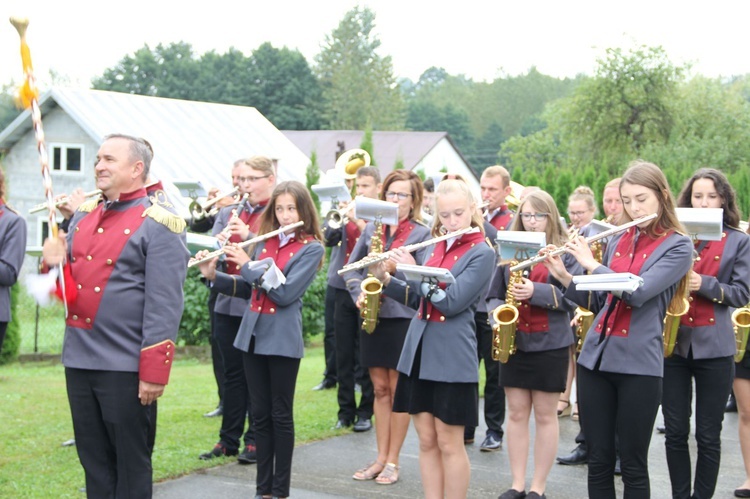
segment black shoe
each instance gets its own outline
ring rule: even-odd
[[[480,446],[480,451],[485,452],[490,452],[500,450],[502,447],[502,438],[498,437],[494,432],[488,432],[484,440]]]
[[[464,438],[464,444],[467,445],[473,444],[475,440],[475,437],[474,428],[467,428],[469,429],[465,429]]]
[[[217,408],[204,414],[203,417],[210,417],[208,418],[214,417],[218,417],[223,415],[223,406],[219,405]]]
[[[372,424],[370,418],[357,417],[357,419],[353,426],[353,432],[364,432],[368,431],[372,429]]]
[[[228,449],[225,445],[221,443],[217,443],[212,450],[204,453],[200,454],[199,459],[204,460],[209,460],[217,457],[226,456],[234,456],[238,454],[238,449]]]
[[[666,427],[664,426],[657,426],[656,429],[659,434],[665,434],[666,432]]]
[[[588,460],[587,450],[580,445],[579,444],[570,454],[561,457],[557,457],[557,463],[565,465],[575,465],[586,464]]]
[[[337,430],[348,428],[352,426],[352,422],[348,420],[341,419],[340,418],[332,429]]]
[[[734,496],[740,498],[750,498],[750,489],[735,489],[734,492]]]
[[[253,464],[257,462],[256,447],[254,444],[248,444],[242,452],[238,456],[238,462],[241,464]]]
[[[336,383],[335,381],[328,378],[324,378],[319,384],[312,388],[313,391],[317,391],[330,389],[336,387]]]
[[[737,407],[736,400],[734,397],[730,397],[725,407],[725,411],[723,412],[737,412]],[[739,490],[750,490],[750,489],[736,489]],[[750,497],[750,496],[736,496],[739,497]]]
[[[616,460],[614,470],[614,474],[619,476],[620,475],[622,474],[621,467],[621,461],[619,455],[616,458]]]
[[[546,496],[543,492],[540,496],[537,492],[532,492],[534,491],[530,492],[526,495],[526,499],[546,499]]]
[[[498,499],[523,499],[527,496],[525,491],[518,491],[514,489],[509,489],[499,496]]]

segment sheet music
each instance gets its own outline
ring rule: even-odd
[[[573,277],[573,281],[576,285],[576,289],[582,291],[606,291],[613,292],[617,291],[624,292],[633,292],[644,283],[642,278],[631,273],[607,273],[605,274],[583,275]]]
[[[449,270],[444,268],[405,264],[397,264],[397,270],[403,272],[408,280],[420,281],[424,279],[436,279],[440,282],[451,284],[455,282],[455,278]]]

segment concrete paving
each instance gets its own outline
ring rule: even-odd
[[[364,433],[345,433],[340,436],[296,447],[294,454],[291,497],[298,499],[351,498],[415,498],[423,496],[418,461],[418,442],[415,429],[411,426],[401,453],[400,482],[390,486],[355,481],[351,477],[354,471],[376,457],[375,430]],[[155,484],[154,497],[158,499],[196,498],[201,499],[217,498],[228,499],[253,497],[255,492],[255,466],[232,463],[200,471],[184,477]],[[494,498],[510,487],[511,478],[506,448],[494,453],[479,452],[479,447],[486,428],[477,428],[477,443],[467,446],[472,468],[471,480],[468,498]],[[745,474],[737,434],[737,413],[726,414],[722,439],[722,463],[715,498],[733,498],[733,489],[742,484]],[[586,497],[587,466],[563,466],[555,463],[548,479],[546,494],[550,499],[578,499]],[[649,463],[652,497],[658,499],[671,497],[669,479],[665,457],[663,436],[654,432],[649,453]],[[566,417],[560,419],[560,441],[558,455],[565,454],[575,446],[574,440],[579,424]],[[533,470],[533,463],[530,457],[527,473],[527,487]],[[694,440],[691,444],[691,456],[695,463],[696,450]],[[617,477],[618,497],[622,496],[622,481]]]

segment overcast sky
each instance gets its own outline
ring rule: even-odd
[[[405,0],[377,0],[369,3],[376,14],[376,32],[382,42],[380,54],[392,56],[395,75],[416,80],[423,71],[432,66],[444,67],[450,74],[463,74],[477,81],[524,73],[534,65],[543,73],[559,77],[593,72],[597,60],[608,47],[631,47],[637,44],[662,45],[674,63],[693,62],[693,72],[715,77],[750,73],[750,28],[750,2],[719,0],[709,2],[572,0],[565,1],[496,0],[444,2]],[[36,72],[43,81],[51,68],[82,86],[88,86],[90,79],[143,46],[182,41],[190,43],[197,54],[212,50],[222,53],[232,46],[248,55],[263,42],[299,50],[311,64],[325,38],[353,6],[368,4],[353,0],[298,0],[177,2],[166,0],[127,0],[118,2],[70,0],[0,0],[0,84],[22,78],[17,35],[7,19],[13,14],[30,18],[28,37]]]

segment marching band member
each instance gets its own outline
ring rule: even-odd
[[[485,376],[484,399],[484,417],[487,428],[486,435],[480,446],[480,451],[487,452],[495,451],[501,449],[504,433],[502,425],[505,419],[505,394],[500,385],[499,376],[499,362],[492,360],[492,330],[489,324],[487,306],[484,295],[477,305],[475,321],[479,361],[484,363]],[[480,189],[482,201],[488,204],[484,214],[484,228],[487,238],[494,242],[498,231],[509,229],[513,218],[513,213],[508,207],[505,200],[512,192],[509,173],[503,166],[495,165],[485,169],[480,179]],[[465,430],[464,441],[468,445],[474,441],[475,427],[467,426]]]
[[[215,260],[201,264],[201,271],[223,294],[250,297],[249,306],[245,308],[241,324],[233,346],[241,352],[247,384],[250,394],[257,445],[257,463],[256,493],[264,498],[289,496],[294,438],[293,399],[300,361],[304,353],[302,325],[302,296],[313,281],[324,257],[324,250],[316,210],[309,193],[304,185],[295,181],[286,181],[276,187],[260,220],[259,235],[299,221],[305,221],[304,225],[292,233],[281,234],[256,245],[251,250],[254,260],[267,263],[257,267],[247,266],[252,259],[243,249],[230,245],[225,248],[229,263],[240,267],[240,275],[222,273],[215,270]],[[285,281],[274,289],[264,273],[274,266],[284,274]]]
[[[338,409],[336,429],[340,429],[355,425],[354,431],[367,431],[371,429],[374,397],[373,388],[369,373],[365,369],[359,368],[359,334],[361,323],[359,311],[349,292],[343,277],[339,276],[338,272],[348,260],[360,236],[366,225],[366,221],[349,216],[348,222],[335,229],[325,222],[323,228],[325,245],[332,248],[329,262],[328,277],[329,287],[334,287],[334,329],[336,368],[338,388],[337,393]],[[376,200],[381,189],[380,174],[376,167],[366,166],[358,169],[355,180],[356,195]],[[361,395],[358,405],[355,395],[355,382],[360,384]]]
[[[391,411],[398,378],[397,366],[410,321],[415,312],[407,306],[386,296],[381,303],[378,324],[371,335],[360,329],[360,362],[363,368],[368,368],[373,386],[375,398],[374,403],[375,425],[378,454],[376,460],[354,473],[353,478],[357,480],[375,479],[377,483],[387,485],[396,483],[399,478],[399,454],[408,429],[409,421],[408,415]],[[383,227],[384,252],[403,246],[429,239],[429,229],[421,223],[422,196],[423,192],[421,179],[414,173],[408,170],[394,170],[384,179],[380,196],[381,200],[396,203],[398,207],[398,225]],[[357,262],[368,254],[376,224],[369,222],[348,258],[350,263]],[[364,305],[364,295],[360,285],[368,269],[346,274],[346,282],[352,297],[360,308]],[[387,266],[391,274],[395,274],[395,262]]]
[[[665,176],[655,164],[639,161],[632,163],[621,179],[620,190],[624,208],[623,222],[656,213],[657,217],[615,236],[607,246],[602,265],[595,260],[584,238],[579,237],[567,243],[566,248],[590,274],[628,272],[641,276],[643,285],[631,293],[579,292],[559,257],[550,257],[545,264],[553,275],[567,288],[566,295],[597,314],[587,335],[578,361],[579,399],[589,454],[588,494],[593,499],[614,497],[615,435],[619,436],[619,449],[626,497],[650,497],[648,469],[648,450],[662,391],[663,359],[662,327],[670,300],[683,298],[687,291],[687,275],[692,263],[692,245],[676,216],[673,199]]]
[[[602,203],[605,219],[611,223],[616,225],[619,224],[619,219],[623,211],[622,201],[620,195],[619,188],[621,179],[619,177],[608,181],[603,190]]]
[[[26,246],[27,228],[23,218],[5,204],[5,175],[0,168],[0,351],[1,351],[8,324],[11,319],[10,289],[17,281],[24,258]]]
[[[559,429],[556,411],[559,394],[565,390],[569,347],[574,341],[570,328],[571,313],[576,306],[563,296],[563,287],[550,274],[545,265],[536,265],[531,271],[530,275],[514,285],[513,294],[516,301],[520,302],[516,338],[516,353],[511,356],[506,364],[500,365],[500,383],[504,387],[509,410],[508,435],[508,451],[513,482],[511,488],[501,495],[502,499],[544,497],[547,477],[555,458],[559,435]],[[547,242],[559,246],[568,241],[552,196],[543,191],[534,191],[522,201],[511,229],[533,232],[545,232]],[[487,296],[490,310],[504,302],[510,276],[509,267],[505,264],[496,270]],[[533,407],[536,429],[534,456],[534,473],[528,494],[525,493],[525,479],[529,448],[529,420]],[[571,269],[575,260],[568,258],[567,265]]]
[[[735,497],[750,497],[750,356],[746,353],[740,362],[735,363],[735,375],[733,386],[739,414],[738,429],[740,444],[745,468],[746,478],[742,485],[734,491]],[[750,234],[750,228],[748,228],[746,233]]]
[[[399,377],[393,407],[394,412],[411,414],[419,437],[421,477],[425,498],[466,497],[470,476],[470,464],[463,442],[464,426],[476,426],[478,418],[478,365],[474,318],[476,304],[487,288],[489,277],[487,269],[494,265],[495,252],[485,243],[481,218],[467,183],[457,180],[444,180],[436,187],[436,221],[432,231],[433,236],[475,226],[478,231],[436,244],[425,265],[449,269],[456,280],[445,289],[436,289],[418,282],[406,282],[392,275],[384,264],[370,267],[375,275],[383,281],[386,296],[400,303],[407,303],[420,312],[411,319],[405,343],[398,363]],[[415,259],[407,253],[398,252],[393,258],[398,263],[414,263]]]
[[[224,403],[219,441],[211,450],[200,455],[200,459],[207,460],[224,455],[231,456],[239,454],[238,461],[243,464],[254,463],[256,459],[255,439],[252,418],[252,411],[248,404],[248,392],[241,354],[233,345],[245,310],[249,304],[247,298],[223,293],[216,297],[214,325],[216,329],[216,339],[222,356],[224,367]],[[228,206],[219,211],[211,233],[220,239],[232,243],[246,240],[258,232],[261,216],[268,203],[276,183],[276,177],[271,159],[261,156],[255,156],[243,161],[237,170],[241,196],[248,195],[247,201],[243,204]],[[229,262],[225,270],[228,275],[239,275],[240,266]],[[244,445],[241,453],[239,449],[246,419],[248,419],[248,428],[244,435]]]

